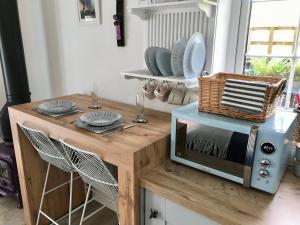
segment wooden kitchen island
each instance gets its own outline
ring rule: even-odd
[[[57,140],[62,139],[67,141],[81,148],[100,155],[104,161],[108,162],[118,167],[118,176],[120,199],[119,198],[120,221],[120,225],[139,225],[139,177],[148,172],[159,165],[167,159],[169,150],[171,118],[170,114],[150,110],[146,111],[149,122],[148,124],[138,124],[132,128],[106,136],[102,134],[97,134],[77,128],[73,122],[80,117],[79,113],[58,118],[53,118],[37,113],[36,108],[42,102],[34,102],[32,103],[20,105],[9,108],[10,117],[21,188],[24,205],[25,219],[26,225],[34,225],[36,221],[46,170],[46,163],[41,160],[39,156],[18,126],[19,123],[26,123],[32,127],[41,129],[49,134],[50,137]],[[68,186],[57,193],[47,197],[43,208],[54,218],[58,218],[67,213],[68,205]],[[136,111],[135,107],[127,104],[106,100],[101,100],[102,111],[112,111],[120,113],[124,118],[126,123],[130,123],[136,117]],[[88,96],[78,94],[59,98],[73,101],[79,106],[82,111],[87,112],[92,111],[88,107],[91,103],[91,98]],[[67,175],[57,169],[53,171],[49,178],[49,186],[60,183],[68,179]],[[84,196],[84,191],[81,184],[75,187],[74,196],[74,206],[82,203]],[[42,223],[46,224],[46,220]]]

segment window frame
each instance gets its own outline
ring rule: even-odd
[[[268,58],[287,58],[291,60],[291,67],[290,74],[288,79],[287,88],[287,93],[285,103],[285,108],[289,108],[292,94],[292,90],[294,81],[295,73],[295,67],[298,60],[300,60],[300,54],[298,54],[300,47],[299,48],[300,40],[300,14],[299,17],[298,30],[296,38],[296,45],[293,53],[288,55],[274,55],[264,54],[266,55],[260,54],[248,54],[247,51],[248,38],[249,34],[249,29],[251,16],[252,4],[258,2],[285,1],[283,0],[243,0],[241,7],[239,32],[238,36],[237,51],[235,63],[235,67],[234,71],[235,73],[244,74],[244,69],[245,61],[247,57]]]

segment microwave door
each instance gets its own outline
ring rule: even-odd
[[[247,147],[246,155],[245,159],[244,174],[243,186],[248,187],[250,187],[251,183],[252,170],[255,153],[255,149],[258,132],[258,127],[256,126],[252,126],[250,132]]]
[[[197,123],[191,120],[176,119],[175,151],[175,161],[177,161],[214,174],[220,176],[228,173],[229,179],[242,183],[246,186],[250,185],[251,176],[257,131],[258,129],[254,127],[251,128],[250,134],[246,134],[218,128],[216,127],[199,124],[199,120]]]

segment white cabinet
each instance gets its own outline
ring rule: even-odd
[[[146,190],[145,193],[145,208],[144,206],[145,214],[145,225],[220,225],[206,217],[184,207],[171,201],[151,192]],[[151,213],[152,215],[150,219]]]
[[[165,225],[166,211],[166,206],[165,208],[166,203],[165,199],[161,197],[160,196],[148,191],[146,191],[145,198],[145,225]],[[150,218],[151,210],[153,214],[154,213],[157,212],[156,218]]]

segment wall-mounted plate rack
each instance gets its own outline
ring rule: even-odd
[[[125,72],[121,72],[121,75],[126,79],[132,79],[145,80],[149,80],[166,81],[174,83],[180,83],[184,84],[187,88],[193,88],[198,86],[198,79],[197,77],[190,79],[185,79],[185,77],[181,76],[182,77],[170,76],[155,76],[151,74],[150,73],[147,69],[140,69],[142,70],[137,70]]]
[[[164,10],[180,9],[185,8],[198,8],[203,11],[204,11],[207,17],[211,17],[214,16],[214,12],[215,4],[208,2],[204,0],[183,0],[181,1],[176,1],[164,3],[148,4],[142,4],[135,7],[130,7],[129,10],[131,10],[132,14],[134,14],[138,16],[143,19],[146,19],[146,13],[147,13],[159,10],[159,11]]]
[[[138,15],[142,19],[147,20],[147,26],[145,26],[147,34],[147,46],[155,46],[169,49],[171,50],[175,42],[180,38],[184,37],[189,38],[196,32],[201,32],[207,40],[207,49],[212,49],[212,42],[214,35],[214,29],[212,28],[215,24],[215,18],[209,16],[213,16],[217,6],[207,0],[175,0],[163,3],[158,3],[162,0],[139,0],[140,4],[135,7],[129,8],[132,14]],[[188,88],[198,87],[198,81],[197,77],[192,79],[187,79],[183,76],[179,77],[173,76],[155,76],[146,69],[141,69],[125,72],[120,72],[124,79],[150,80],[165,81],[173,83],[182,83]],[[206,61],[205,71],[210,71],[211,55],[208,50]]]

